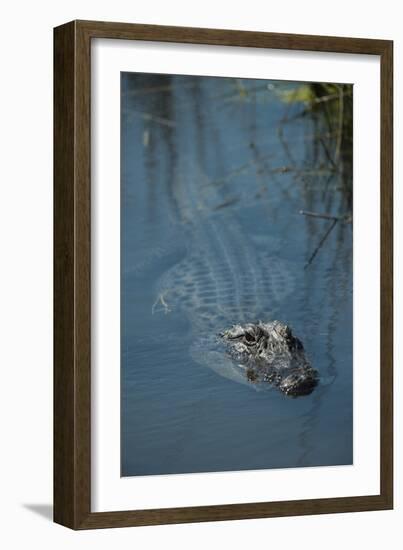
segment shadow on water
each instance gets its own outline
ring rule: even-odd
[[[122,73],[122,475],[137,475],[352,464],[352,86],[341,84],[298,83],[219,78]],[[242,315],[269,320],[276,317],[290,324],[303,342],[313,366],[320,372],[321,383],[311,395],[293,401],[274,391],[261,393],[217,375],[217,365],[199,363],[189,351],[201,334],[240,320]]]

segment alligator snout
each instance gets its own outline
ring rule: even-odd
[[[318,383],[318,378],[316,372],[312,369],[306,369],[301,372],[293,373],[283,378],[279,385],[280,390],[287,395],[295,397],[299,396],[308,395],[314,390]]]

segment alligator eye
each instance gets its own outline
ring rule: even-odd
[[[246,331],[244,336],[247,342],[251,343],[255,341],[255,340],[254,336],[247,332]]]

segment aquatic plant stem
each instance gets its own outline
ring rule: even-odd
[[[313,261],[319,251],[336,225],[338,221],[343,221],[347,223],[351,223],[352,219],[351,214],[347,214],[343,216],[334,216],[330,214],[324,213],[319,213],[301,210],[300,209],[300,214],[311,217],[319,218],[328,220],[332,221],[332,222],[323,235],[315,249],[307,262],[304,267],[305,270]]]

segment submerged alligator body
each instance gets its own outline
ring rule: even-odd
[[[311,393],[318,382],[317,372],[309,365],[301,341],[293,335],[289,326],[278,321],[257,323],[256,319],[273,319],[281,314],[281,306],[294,290],[295,284],[294,278],[286,260],[281,259],[281,248],[273,253],[273,246],[268,246],[269,237],[253,242],[241,226],[231,207],[217,210],[216,205],[222,203],[223,199],[211,185],[211,181],[192,165],[177,176],[175,189],[176,215],[188,239],[188,251],[185,257],[169,269],[159,282],[152,312],[172,313],[179,310],[184,313],[190,324],[191,330],[190,356],[197,362],[210,368],[221,376],[255,388],[276,387],[286,395],[294,397]]]

